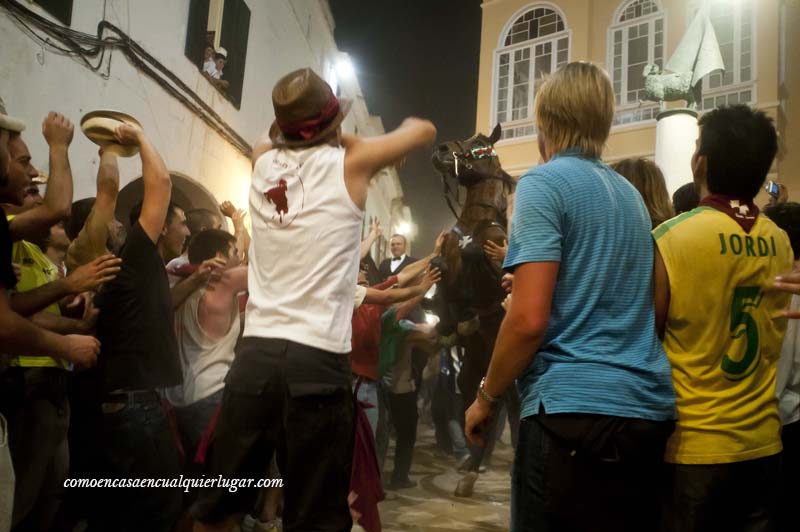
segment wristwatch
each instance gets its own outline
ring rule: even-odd
[[[484,377],[481,381],[478,390],[478,397],[482,398],[485,401],[492,405],[498,402],[499,397],[493,396],[486,392],[484,387],[486,378]]]

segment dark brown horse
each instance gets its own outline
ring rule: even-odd
[[[490,240],[500,245],[507,239],[508,217],[508,196],[514,192],[515,182],[502,168],[493,146],[500,137],[501,129],[499,124],[488,138],[480,133],[466,140],[447,142],[439,145],[432,158],[433,164],[442,175],[448,205],[458,220],[445,237],[440,266],[444,277],[439,284],[433,302],[434,312],[441,318],[436,330],[443,336],[457,335],[457,344],[463,347],[464,353],[458,384],[467,408],[475,397],[480,381],[487,371],[493,348],[504,313],[501,304],[505,296],[501,283],[503,272],[499,261],[492,260],[483,252],[484,244]],[[486,449],[472,449],[466,468],[467,472],[455,491],[457,496],[470,496]],[[447,179],[454,179],[467,190],[461,213],[456,214],[448,194],[450,190]],[[505,402],[511,418],[518,422],[519,404],[515,389],[511,388]],[[512,421],[512,432],[516,433],[516,427]]]

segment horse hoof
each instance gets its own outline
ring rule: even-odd
[[[474,489],[474,485],[478,478],[478,472],[468,472],[462,477],[457,486],[454,495],[457,497],[462,497],[467,498],[472,496]]]

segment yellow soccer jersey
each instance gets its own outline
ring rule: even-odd
[[[12,262],[21,265],[21,274],[15,290],[19,292],[28,291],[48,283],[58,278],[57,269],[39,247],[29,242],[23,240],[14,243],[12,249]],[[11,359],[10,364],[14,366],[35,367],[68,367],[68,365],[52,358],[39,356],[20,356]],[[45,309],[44,312],[60,316],[61,314],[58,304],[54,303]],[[10,222],[15,216],[8,214],[7,218]]]
[[[663,344],[672,367],[678,415],[676,428],[667,445],[666,462],[687,464],[708,464],[738,462],[772,455],[781,452],[780,421],[775,393],[777,363],[787,323],[779,314],[788,306],[791,295],[770,290],[775,276],[792,270],[793,255],[788,236],[765,216],[759,215],[749,234],[728,215],[710,207],[699,207],[659,226],[652,232],[668,272],[671,296]]]

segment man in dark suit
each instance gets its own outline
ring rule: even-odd
[[[382,280],[386,280],[389,276],[398,274],[407,266],[412,263],[417,261],[417,259],[410,257],[405,254],[407,245],[407,241],[404,235],[398,234],[394,234],[390,240],[390,250],[393,258],[388,258],[382,261],[379,267],[379,272],[381,276]]]

